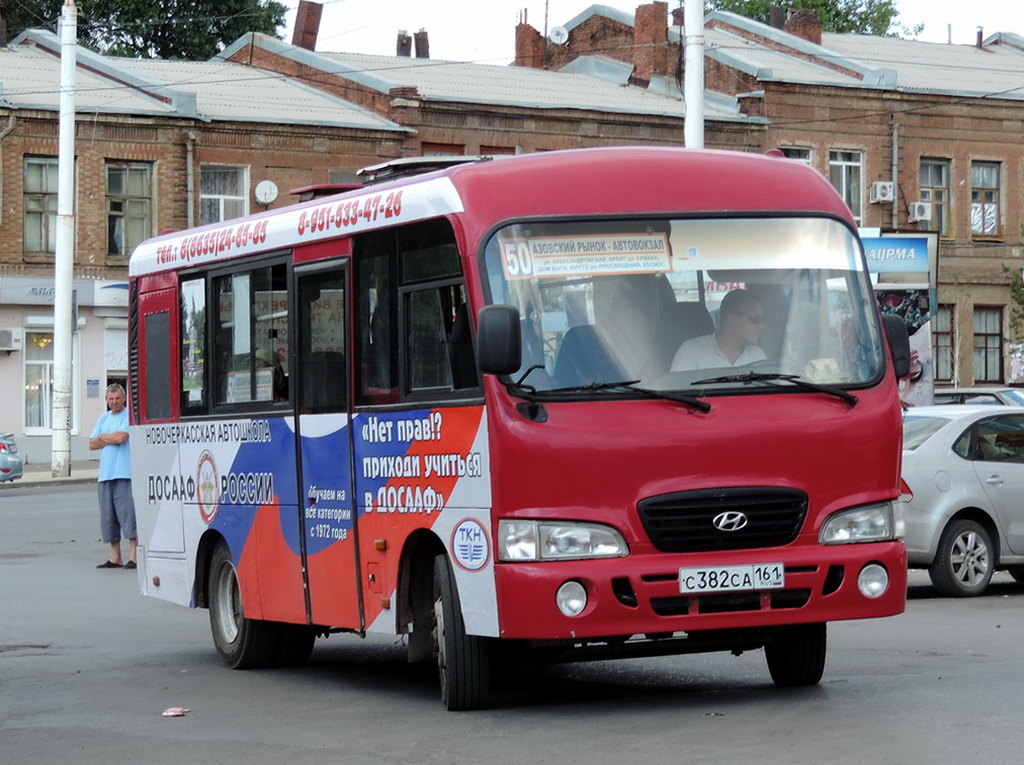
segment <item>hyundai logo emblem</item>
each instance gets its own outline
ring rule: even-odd
[[[738,531],[747,526],[748,522],[747,516],[741,512],[735,511],[726,511],[715,516],[712,521],[713,526],[718,530],[724,532],[731,532]]]

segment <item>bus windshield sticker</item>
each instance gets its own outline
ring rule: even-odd
[[[503,266],[508,280],[521,279],[668,272],[672,269],[668,235],[658,234],[606,234],[574,235],[502,240]]]

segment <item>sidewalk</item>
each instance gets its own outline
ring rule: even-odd
[[[98,476],[99,460],[93,460],[72,461],[69,477],[53,477],[50,462],[31,463],[24,466],[22,478],[11,481],[0,483],[0,492],[8,488],[13,488],[33,486],[47,486],[89,483],[95,483]]]

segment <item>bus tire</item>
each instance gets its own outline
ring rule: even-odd
[[[434,561],[434,597],[431,615],[433,646],[438,668],[442,704],[450,711],[460,711],[478,709],[485,704],[489,691],[489,670],[488,643],[485,638],[467,635],[464,626],[455,579],[446,555],[437,555]]]
[[[774,631],[770,642],[765,645],[765,652],[768,668],[773,681],[777,686],[788,687],[815,685],[822,679],[827,651],[827,631],[825,622],[781,627]]]
[[[233,669],[246,669],[273,666],[280,644],[280,625],[276,623],[251,619],[244,616],[237,571],[227,545],[222,543],[217,548],[212,556],[209,578],[209,617],[214,644],[221,661],[227,667]]]

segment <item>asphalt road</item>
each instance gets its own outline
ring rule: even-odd
[[[447,713],[440,705],[433,673],[404,664],[404,648],[393,640],[336,636],[319,641],[310,662],[303,668],[244,672],[221,669],[213,650],[205,611],[192,611],[139,596],[133,571],[94,569],[104,558],[92,486],[5,489],[0,500],[0,765],[129,763],[286,763],[290,764],[507,763],[663,763],[759,765],[778,763],[1019,764],[1022,760],[1020,696],[1023,685],[1024,589],[1001,573],[987,595],[966,601],[935,598],[922,575],[913,574],[908,613],[891,619],[831,624],[829,661],[818,687],[786,690],[772,686],[761,652],[622,661],[516,671],[500,677],[492,708],[472,713]],[[190,710],[183,718],[162,716],[172,706]]]

